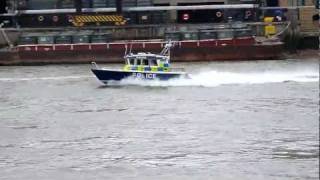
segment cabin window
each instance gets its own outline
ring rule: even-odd
[[[91,38],[91,43],[103,43],[107,42],[107,40],[106,36],[102,35],[92,35]]]
[[[152,66],[157,66],[157,60],[155,59],[150,59],[149,61],[149,65]]]
[[[32,44],[36,44],[37,42],[37,41],[36,37],[20,37],[18,43],[20,45]]]
[[[145,59],[138,59],[138,64],[136,65],[145,65]]]
[[[42,36],[38,37],[38,44],[54,44],[54,37],[52,36]]]
[[[134,61],[133,65],[137,65],[138,63],[138,59],[134,59]]]
[[[229,30],[230,31],[225,30],[223,31],[219,31],[218,34],[218,39],[226,39],[233,38],[233,31]]]
[[[146,59],[144,59],[144,65],[149,66],[149,61]]]
[[[163,63],[167,60],[161,58],[157,58],[157,62],[162,63]]]
[[[154,57],[149,57],[148,60],[148,65],[151,66],[156,66],[157,64],[156,58]]]
[[[89,43],[90,41],[89,36],[85,35],[76,35],[74,36],[73,37],[73,43],[77,44],[84,43]]]
[[[72,37],[70,36],[57,36],[55,40],[56,40],[56,44],[70,44],[72,41]]]
[[[131,58],[129,60],[130,65],[134,65],[135,63],[135,59]]]

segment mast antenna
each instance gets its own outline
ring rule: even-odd
[[[170,50],[173,45],[171,40],[169,40],[165,45],[163,49],[160,54],[165,56],[169,56],[170,58]]]

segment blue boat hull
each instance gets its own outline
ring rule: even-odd
[[[92,71],[100,81],[106,84],[110,81],[118,81],[131,77],[136,79],[153,80],[166,80],[183,77],[187,77],[187,75],[185,73],[181,72],[149,72],[129,71],[120,71],[114,70],[96,69],[92,69]]]

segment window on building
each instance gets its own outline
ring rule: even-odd
[[[2,14],[6,13],[6,8],[7,4],[6,6],[6,1],[2,0],[1,2],[0,0],[0,14]]]
[[[58,9],[73,8],[75,7],[75,3],[74,0],[28,0],[27,3],[27,9],[35,10],[44,9]],[[93,1],[91,0],[81,0],[82,9],[83,8],[91,8],[92,6]]]
[[[267,0],[267,6],[274,7],[279,5],[278,1],[274,0]]]
[[[82,0],[82,8],[91,8],[92,7],[92,3],[91,5],[92,1],[93,0]]]
[[[298,0],[298,6],[305,6],[305,0]]]
[[[92,7],[95,8],[103,8],[107,6],[107,0],[92,0]]]
[[[27,5],[28,9],[36,10],[41,9],[53,9],[57,8],[57,4],[59,2],[56,0],[47,0],[45,1],[41,0],[29,0],[28,2],[27,0]]]
[[[59,0],[57,3],[57,8],[65,9],[66,8],[74,8],[74,0]]]

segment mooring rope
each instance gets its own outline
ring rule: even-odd
[[[291,21],[289,21],[287,25],[283,30],[276,34],[270,37],[272,38],[280,35],[286,31],[289,27],[291,25]]]

